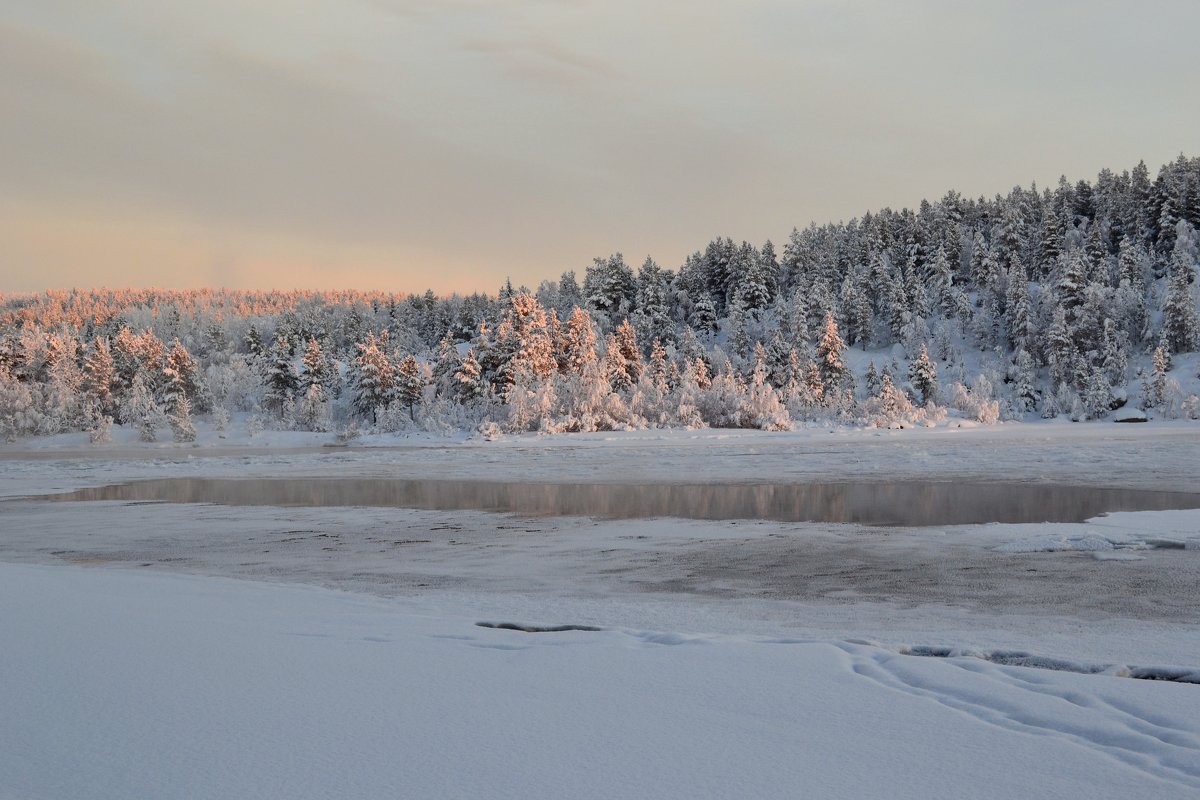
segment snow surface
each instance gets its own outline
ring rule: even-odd
[[[16,797],[456,797],[527,798],[927,797],[947,792],[957,797],[1122,798],[1192,798],[1200,789],[1200,691],[1196,686],[996,665],[972,658],[920,658],[844,641],[687,635],[626,629],[536,634],[482,628],[416,600],[389,601],[321,590],[171,575],[0,565],[2,716],[0,727],[0,795]]]
[[[521,517],[376,508],[237,508],[209,505],[31,502],[14,498],[149,477],[352,476],[604,481],[789,481],[983,478],[1197,491],[1200,442],[1195,426],[1153,422],[1137,426],[1046,424],[906,431],[669,432],[476,440],[423,438],[328,449],[303,440],[180,447],[90,446],[54,436],[0,449],[0,563],[0,735],[0,797],[496,797],[931,797],[1195,797],[1200,789],[1200,686],[1118,676],[1194,676],[1200,664],[1200,511],[1118,513],[1071,525],[996,525],[882,529],[847,525]],[[586,626],[603,630],[535,633],[476,627],[479,622]]]

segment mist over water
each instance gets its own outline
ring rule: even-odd
[[[1078,522],[1108,512],[1200,508],[1200,494],[1037,484],[912,481],[879,483],[759,484],[586,484],[435,480],[349,479],[234,479],[180,478],[133,482],[34,498],[43,500],[208,503],[237,506],[388,507],[434,510],[469,510],[541,516],[583,516],[614,519],[665,517],[711,520],[757,519],[790,522],[853,523],[880,526],[918,526],[999,523]]]

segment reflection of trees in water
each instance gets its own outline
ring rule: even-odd
[[[562,484],[437,480],[335,479],[222,479],[184,478],[153,480],[89,489],[42,499],[87,501],[91,500],[331,507],[344,506],[402,507],[435,510],[480,510],[536,515],[571,515],[613,518],[671,517],[714,520],[751,519],[839,522],[884,525],[942,525],[993,522],[1081,521],[1107,511],[1200,508],[1200,494],[1028,484],[927,482],[788,484]]]

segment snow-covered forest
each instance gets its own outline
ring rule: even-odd
[[[716,238],[672,270],[648,258],[635,270],[619,252],[531,289],[506,285],[495,295],[449,296],[360,292],[98,289],[0,296],[0,428],[7,438],[85,430],[96,443],[110,440],[113,424],[135,427],[143,439],[194,439],[197,414],[217,428],[331,431],[349,438],[362,431],[567,432],[662,427],[748,427],[779,431],[808,424],[935,425],[949,419],[1104,419],[1125,406],[1169,418],[1200,418],[1196,273],[1200,257],[1200,158],[1179,157],[1152,177],[1145,165],[1043,190],[1015,188],[1005,197],[968,199],[953,191],[914,210],[882,210],[842,223],[793,230],[782,247]]]

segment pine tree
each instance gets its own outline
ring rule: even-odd
[[[1030,412],[1037,406],[1038,394],[1035,384],[1035,365],[1032,357],[1022,348],[1017,351],[1014,361],[1014,391],[1018,409],[1023,412]]]
[[[113,416],[116,412],[116,403],[113,391],[117,384],[116,371],[107,339],[97,337],[93,342],[92,349],[84,363],[84,378],[83,389],[97,407],[101,415]]]
[[[329,362],[320,344],[316,338],[310,338],[307,344],[302,358],[301,367],[298,383],[298,391],[303,396],[307,396],[310,388],[315,385],[322,387],[323,393],[327,396],[332,380],[333,367]]]
[[[844,358],[845,346],[840,336],[836,322],[831,313],[826,313],[822,337],[817,347],[816,360],[821,379],[821,383],[826,394],[839,389],[844,385],[847,374]]]
[[[625,368],[628,374],[631,385],[637,382],[642,370],[641,355],[636,336],[636,332],[627,318],[616,328],[615,339],[625,363]]]
[[[711,296],[706,292],[701,294],[695,305],[691,320],[691,326],[700,337],[709,339],[718,331],[718,326],[716,310]]]
[[[527,369],[533,378],[540,380],[547,378],[557,371],[558,365],[545,311],[535,297],[522,290],[512,297],[497,331],[494,346],[496,353],[495,381],[498,391],[504,393],[511,384],[518,369]]]
[[[377,338],[373,333],[369,333],[366,342],[356,343],[359,353],[355,360],[356,368],[354,406],[363,417],[369,414],[373,423],[378,421],[378,409],[387,407],[395,397],[396,379],[395,369],[384,349],[387,343],[386,331],[383,337]]]
[[[1047,333],[1046,351],[1045,356],[1053,385],[1058,385],[1071,380],[1076,351],[1075,343],[1068,326],[1066,309],[1060,305],[1055,308],[1053,319]]]
[[[299,427],[304,430],[319,432],[325,432],[330,430],[332,423],[328,397],[324,388],[318,381],[309,385],[297,407],[296,414],[296,422]]]
[[[474,351],[469,349],[454,377],[457,389],[457,394],[461,401],[468,404],[474,403],[487,398],[491,391],[490,383],[483,374],[480,364],[475,357]]]
[[[452,338],[448,331],[439,341],[437,351],[434,358],[431,376],[431,383],[434,387],[434,397],[451,397],[455,394],[456,386],[455,376],[462,363],[462,359]]]
[[[1168,364],[1168,356],[1164,347],[1160,344],[1155,350],[1152,357],[1152,371],[1150,375],[1144,377],[1142,387],[1143,407],[1147,409],[1162,406],[1165,400],[1167,381],[1167,374],[1170,368]]]
[[[397,399],[409,409],[411,421],[415,421],[415,407],[423,401],[426,380],[422,370],[414,356],[409,355],[402,360],[398,369],[397,388]]]
[[[167,410],[172,411],[181,396],[189,400],[189,408],[194,407],[199,411],[205,411],[208,405],[201,387],[198,375],[199,369],[195,360],[179,340],[175,339],[167,356],[163,371],[165,380],[164,397]]]
[[[1111,384],[1119,386],[1125,384],[1128,365],[1129,342],[1125,331],[1119,328],[1112,319],[1105,318],[1103,326],[1103,349],[1101,357],[1101,365],[1106,377]]]
[[[767,356],[765,348],[760,343],[755,346],[754,363],[750,384],[747,388],[739,412],[741,426],[769,431],[791,430],[792,426],[790,417],[786,408],[780,400],[778,394],[767,380]]]
[[[142,441],[151,442],[156,441],[156,428],[161,418],[162,414],[149,387],[145,371],[138,371],[134,376],[128,399],[121,409],[123,422],[137,426],[139,430],[139,437]]]
[[[609,335],[606,342],[604,357],[604,374],[608,381],[613,392],[626,392],[634,385],[635,380],[615,333]]]
[[[284,403],[294,399],[299,387],[299,378],[292,362],[291,347],[287,339],[281,336],[277,338],[266,363],[266,372],[264,376],[264,382],[266,389],[263,399],[264,408],[273,411],[282,419]]]
[[[1010,346],[1015,350],[1027,349],[1034,334],[1034,328],[1028,282],[1024,265],[1019,256],[1014,256],[1008,278],[1008,286],[1005,305],[1006,313],[1006,324]]]
[[[864,386],[869,397],[878,397],[880,393],[882,386],[880,375],[873,360],[868,363],[868,368],[864,376]]]
[[[191,418],[191,404],[186,394],[180,394],[175,396],[168,418],[173,434],[174,442],[183,443],[193,442],[196,437],[196,431]]]
[[[1192,299],[1189,284],[1196,270],[1184,235],[1177,238],[1172,258],[1167,290],[1162,309],[1163,317],[1163,333],[1168,347],[1172,353],[1188,352],[1195,349],[1200,338],[1200,323],[1198,323],[1196,302]],[[1187,223],[1180,223],[1181,228]]]
[[[253,356],[261,356],[264,352],[264,343],[260,332],[255,324],[251,324],[246,335],[244,342],[247,352]]]
[[[559,370],[568,375],[580,375],[588,364],[597,361],[596,343],[597,339],[593,321],[590,314],[584,309],[576,306],[566,324],[562,357]]]
[[[909,372],[909,378],[914,387],[921,395],[922,404],[928,404],[936,399],[937,391],[937,379],[936,364],[929,359],[926,346],[923,342],[917,357],[911,361]]]
[[[1097,367],[1092,370],[1086,380],[1082,400],[1089,419],[1098,419],[1107,415],[1112,406],[1112,388],[1102,368]]]

